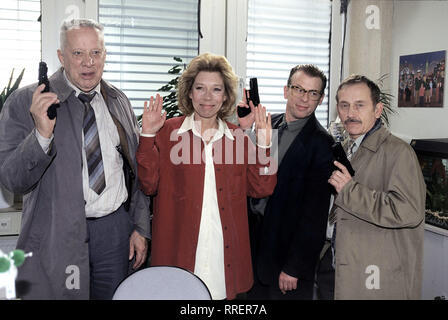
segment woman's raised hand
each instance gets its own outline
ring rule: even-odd
[[[266,108],[260,104],[255,108],[251,108],[255,116],[255,127],[257,139],[257,144],[261,146],[269,146],[271,143],[272,132],[271,117],[270,112],[266,117]]]
[[[156,134],[163,126],[166,119],[166,112],[162,113],[163,99],[158,93],[155,98],[151,96],[148,106],[148,101],[144,101],[144,108],[142,118],[142,134]]]

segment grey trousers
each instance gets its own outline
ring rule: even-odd
[[[121,281],[125,279],[128,274],[129,256],[129,240],[132,229],[131,221],[123,205],[118,209],[109,215],[99,218],[87,218],[87,228],[89,239],[90,279],[90,299],[99,300],[110,300]]]

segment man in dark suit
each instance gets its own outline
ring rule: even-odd
[[[278,130],[278,148],[277,152],[279,167],[277,175],[277,185],[272,196],[261,200],[250,198],[251,206],[250,218],[255,280],[255,285],[248,295],[249,299],[312,299],[315,268],[319,254],[325,240],[325,236],[331,190],[327,182],[332,170],[332,159],[331,146],[334,140],[319,123],[315,116],[316,107],[323,102],[327,78],[317,67],[310,65],[300,65],[292,68],[287,84],[284,88],[284,96],[287,101],[285,113],[272,115],[272,128]],[[243,118],[239,118],[240,126],[247,130],[252,124],[251,114]],[[239,106],[247,107],[247,103],[240,103]]]
[[[149,214],[149,201],[138,188],[136,179],[137,169],[135,154],[138,144],[139,130],[130,102],[122,92],[102,79],[106,53],[102,26],[91,20],[78,19],[64,22],[61,29],[61,41],[58,56],[62,67],[49,78],[50,92],[43,92],[45,85],[33,84],[17,90],[8,98],[0,116],[0,181],[8,190],[24,195],[22,226],[17,247],[33,254],[19,269],[17,297],[24,299],[111,299],[115,289],[128,273],[129,259],[136,258],[132,265],[136,269],[145,262],[147,253],[147,239],[150,235]],[[60,104],[55,118],[48,116],[47,111],[52,104]]]

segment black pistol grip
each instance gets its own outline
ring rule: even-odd
[[[41,92],[49,92],[50,90],[50,86],[47,74],[48,70],[47,66],[45,62],[41,61],[39,64],[38,85],[45,84],[45,89]],[[52,104],[47,110],[47,115],[52,121],[57,115],[57,107],[59,107],[59,104]]]
[[[250,99],[253,103],[256,108],[260,103],[260,100],[258,88],[258,83],[257,78],[250,78]]]
[[[339,162],[346,167],[351,176],[355,176],[355,172],[350,162],[347,157],[345,152],[340,142],[339,142],[332,144],[332,151],[334,159],[335,160]],[[335,166],[334,165],[334,170],[341,170]]]

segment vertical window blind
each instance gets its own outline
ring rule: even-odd
[[[0,90],[2,90],[8,83],[13,67],[14,73],[12,85],[21,72],[24,67],[25,69],[24,75],[19,87],[30,84],[37,81],[38,73],[38,64],[41,59],[41,26],[38,20],[41,13],[41,7],[40,0],[2,0],[0,3],[0,41],[2,45],[0,52]]]
[[[331,15],[331,0],[248,0],[247,64],[246,77],[257,77],[258,81],[261,103],[267,107],[270,113],[285,112],[286,101],[283,96],[283,87],[286,85],[290,69],[299,64],[313,64],[319,67],[329,79]],[[324,102],[316,109],[316,117],[324,127],[328,127],[328,89],[326,89]]]
[[[107,55],[104,78],[122,90],[128,97],[137,116],[142,113],[144,101],[149,100],[150,96],[155,95],[159,89],[177,75],[168,75],[168,70],[177,63],[173,57],[180,57],[183,63],[188,64],[199,52],[198,31],[198,0],[150,0],[99,0],[99,21],[105,26],[105,44],[107,51]]]

